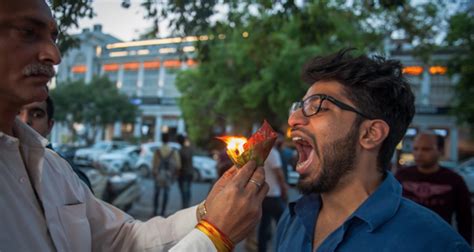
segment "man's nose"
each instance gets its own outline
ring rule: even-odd
[[[49,40],[42,43],[39,54],[39,59],[41,62],[48,63],[52,65],[58,65],[61,61],[61,54],[57,45],[54,40]]]
[[[303,109],[298,109],[291,113],[290,114],[288,120],[288,124],[290,127],[294,127],[299,125],[303,125],[307,124],[308,120],[308,118],[303,115],[302,110]]]

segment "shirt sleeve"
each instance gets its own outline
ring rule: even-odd
[[[169,217],[165,218],[159,216],[152,218],[145,222],[134,219],[126,213],[115,207],[95,197],[88,189],[85,184],[80,182],[76,175],[73,180],[74,187],[83,193],[83,198],[86,209],[87,222],[89,222],[90,230],[91,251],[168,251],[174,246],[178,244],[185,247],[191,247],[191,244],[199,244],[200,247],[213,246],[212,242],[206,236],[198,235],[192,232],[197,222],[196,212],[197,206],[191,207],[177,212]],[[188,251],[198,251],[196,250],[185,250]]]
[[[200,231],[196,229],[194,229],[184,238],[175,246],[169,251],[172,252],[184,251],[191,252],[200,252],[204,251],[209,252],[217,252],[217,251],[214,245],[206,235]]]

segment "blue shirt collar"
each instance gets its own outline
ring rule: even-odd
[[[344,225],[353,219],[357,218],[367,223],[369,227],[369,232],[372,232],[384,223],[394,216],[399,207],[402,193],[402,187],[390,172],[387,172],[386,177],[382,183],[375,192],[370,195],[346,221]],[[302,197],[298,200],[289,204],[290,214],[293,218],[295,214],[298,216],[306,230],[306,234],[308,235],[310,240],[312,240],[314,230],[314,226],[321,206],[321,199],[319,194],[310,194]]]

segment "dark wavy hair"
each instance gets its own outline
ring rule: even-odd
[[[389,60],[379,56],[369,57],[365,55],[353,56],[350,53],[355,49],[344,49],[334,54],[323,57],[316,57],[307,62],[303,68],[302,79],[307,83],[311,85],[318,81],[337,81],[343,85],[345,94],[349,100],[351,100],[360,111],[370,117],[383,120],[389,125],[390,129],[388,136],[383,142],[377,158],[377,162],[378,168],[382,171],[389,169],[392,156],[397,144],[400,142],[413,118],[415,111],[414,101],[415,99],[409,84],[402,74],[402,64],[396,60]],[[365,119],[358,115],[356,122],[356,127]]]

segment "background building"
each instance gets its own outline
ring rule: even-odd
[[[412,148],[412,144],[414,136],[421,131],[428,130],[432,130],[445,137],[445,146],[444,159],[457,162],[459,158],[459,151],[460,139],[468,139],[467,132],[461,131],[456,122],[456,118],[450,114],[451,105],[454,93],[454,87],[458,77],[448,75],[447,69],[447,65],[453,54],[453,51],[447,50],[439,50],[430,56],[429,63],[423,62],[420,58],[414,57],[412,48],[401,41],[394,41],[392,50],[390,50],[390,57],[401,61],[404,66],[404,74],[409,81],[415,96],[416,113],[412,123],[399,149],[399,156],[401,164],[414,161],[411,154]]]
[[[130,101],[140,107],[141,115],[133,125],[123,124],[117,121],[114,126],[106,130],[104,138],[108,139],[133,136],[138,137],[143,141],[159,141],[161,132],[167,131],[174,135],[185,132],[185,127],[177,101],[180,95],[174,84],[177,71],[196,65],[193,59],[195,50],[193,43],[197,40],[208,40],[205,36],[198,37],[170,38],[123,42],[112,36],[102,33],[101,25],[95,25],[92,30],[85,29],[81,34],[77,35],[80,42],[79,47],[67,52],[58,68],[57,84],[60,85],[68,80],[84,79],[86,83],[90,82],[93,76],[107,76],[111,81],[116,83],[118,89],[130,97]],[[63,127],[57,127],[52,136],[52,142],[60,142],[61,134],[66,134]]]

